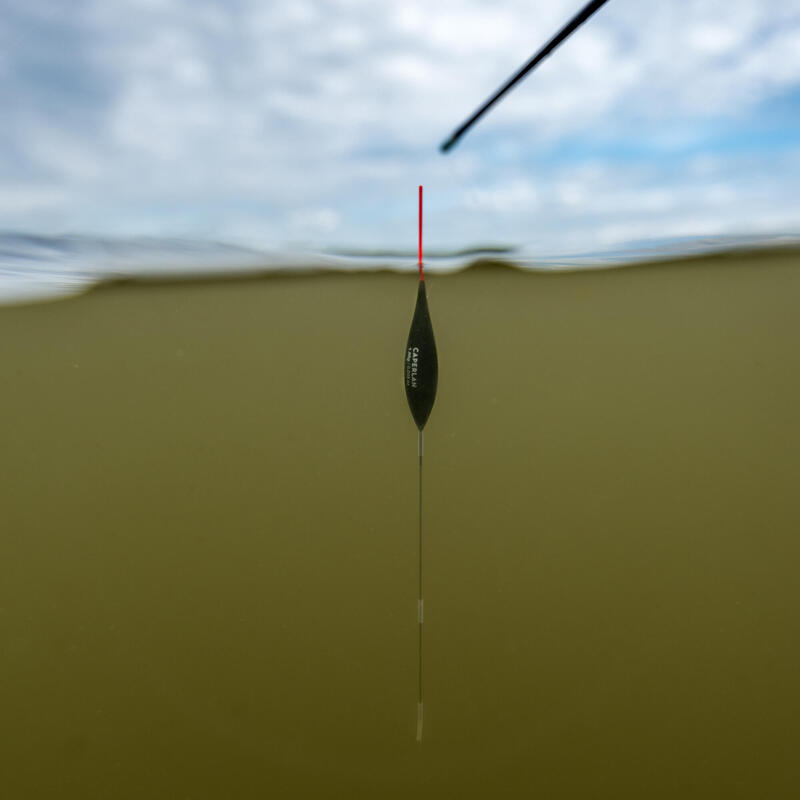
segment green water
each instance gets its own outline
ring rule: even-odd
[[[790,798],[800,780],[800,649],[796,633],[800,605],[798,299],[800,271],[792,254],[732,258],[589,274],[538,276],[491,268],[428,280],[440,359],[439,398],[425,433],[425,739],[416,744],[417,441],[402,389],[402,355],[415,294],[413,275],[326,276],[237,282],[110,287],[64,303],[0,310],[2,531],[0,545],[0,786],[8,798],[503,797],[582,798]]]

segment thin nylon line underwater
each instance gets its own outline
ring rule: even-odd
[[[422,523],[423,505],[422,485],[423,433],[420,429],[418,444],[419,466],[419,527],[418,550],[418,708],[417,741],[421,741],[422,737],[423,682],[423,621],[424,617],[423,594],[423,527]]]

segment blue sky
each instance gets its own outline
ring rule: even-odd
[[[438,153],[438,144],[581,5],[581,0],[384,0],[322,0],[285,3],[257,0],[0,0],[0,229],[48,233],[179,236],[272,247],[414,248],[416,184],[426,186],[426,241],[430,247],[459,248],[483,243],[520,244],[549,255],[612,248],[626,242],[669,237],[800,233],[800,0],[613,0],[483,120],[447,157]]]

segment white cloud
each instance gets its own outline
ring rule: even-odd
[[[501,185],[475,189],[465,194],[465,205],[470,209],[498,213],[518,213],[522,211],[529,212],[535,210],[539,203],[537,194],[531,183],[524,179],[518,178]]]
[[[36,185],[31,183],[27,183],[20,185],[5,185],[0,188],[0,215],[11,221],[17,220],[21,221],[27,219],[30,215],[42,213],[65,207],[69,201],[69,194],[59,186]]]
[[[309,235],[329,234],[336,230],[340,223],[340,215],[331,208],[316,208],[308,210],[297,211],[292,213],[289,220],[289,229],[291,234],[296,237],[305,237]]]

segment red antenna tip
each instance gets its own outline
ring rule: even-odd
[[[423,247],[422,243],[423,221],[423,188],[421,184],[419,187],[419,233],[418,256],[418,260],[420,280],[424,280],[423,263]]]

